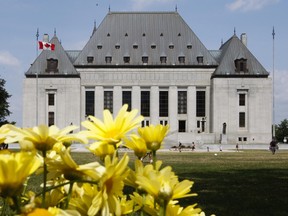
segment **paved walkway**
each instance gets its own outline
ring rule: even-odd
[[[209,148],[209,151],[214,152],[219,152],[221,147],[223,152],[237,151],[236,150],[236,146],[231,144],[221,144],[223,145],[217,144],[196,144],[196,147],[195,152],[202,152],[207,151],[207,148]],[[242,144],[244,145],[239,144],[239,150],[246,150],[250,149],[259,150],[269,150],[269,145],[267,144]],[[70,149],[74,152],[88,152],[90,151],[85,148],[85,145],[81,144],[73,144]],[[288,144],[278,144],[280,152],[282,150],[288,150]],[[9,144],[9,149],[19,149],[19,145],[17,144]],[[178,151],[178,148],[174,149],[170,149],[166,148],[167,149],[162,149],[159,151],[174,151],[172,150]],[[185,151],[191,151],[191,149],[182,149],[183,153]]]

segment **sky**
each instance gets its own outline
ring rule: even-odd
[[[36,33],[39,28],[39,41],[45,33],[49,34],[51,39],[55,31],[65,50],[81,50],[90,38],[95,22],[98,27],[109,11],[113,12],[124,11],[173,11],[177,10],[182,17],[209,51],[219,49],[221,41],[226,42],[235,32],[238,37],[243,33],[247,33],[247,47],[266,69],[274,80],[274,104],[275,124],[278,124],[288,116],[288,28],[287,24],[288,16],[287,10],[288,6],[288,0],[83,0],[0,0],[0,78],[6,80],[6,89],[11,96],[9,100],[11,114],[7,120],[16,121],[18,126],[22,126],[22,91],[24,75],[37,56]],[[273,25],[275,30],[275,38],[272,37]]]

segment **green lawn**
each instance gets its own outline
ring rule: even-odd
[[[241,152],[217,152],[217,156],[212,152],[162,152],[158,154],[158,159],[163,160],[163,165],[170,165],[181,180],[186,178],[195,182],[192,191],[198,193],[198,196],[181,200],[181,205],[187,205],[197,203],[200,208],[205,211],[206,215],[216,214],[218,216],[257,216],[262,215],[277,216],[288,215],[288,151],[278,151],[274,156],[268,150],[256,151],[248,150]],[[73,158],[80,164],[86,163],[94,160],[96,158],[90,153],[73,153]],[[135,158],[132,153],[128,153],[132,162]]]

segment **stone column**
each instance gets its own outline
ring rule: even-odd
[[[122,106],[122,87],[120,86],[114,86],[113,93],[113,114],[115,117],[121,108]]]
[[[150,95],[150,117],[151,121],[150,123],[154,125],[159,124],[159,87],[157,86],[151,86]]]
[[[187,131],[190,132],[196,133],[197,131],[196,113],[196,87],[194,86],[189,86],[187,90],[187,120],[188,122],[187,127]]]
[[[131,101],[132,105],[132,109],[138,109],[140,115],[141,113],[140,114],[141,110],[141,95],[140,86],[132,86],[132,97],[131,95],[132,103]]]
[[[104,100],[104,97],[103,86],[96,86],[95,89],[95,116],[98,118],[103,119]]]
[[[176,86],[170,86],[169,89],[169,118],[170,130],[171,132],[178,131],[178,119],[177,115],[178,103],[177,97],[178,93],[177,88]]]

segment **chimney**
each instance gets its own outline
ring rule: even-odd
[[[43,37],[43,42],[49,42],[49,35],[48,34],[44,34]]]
[[[246,46],[247,46],[247,37],[246,33],[242,33],[240,37],[241,38],[241,42]]]

